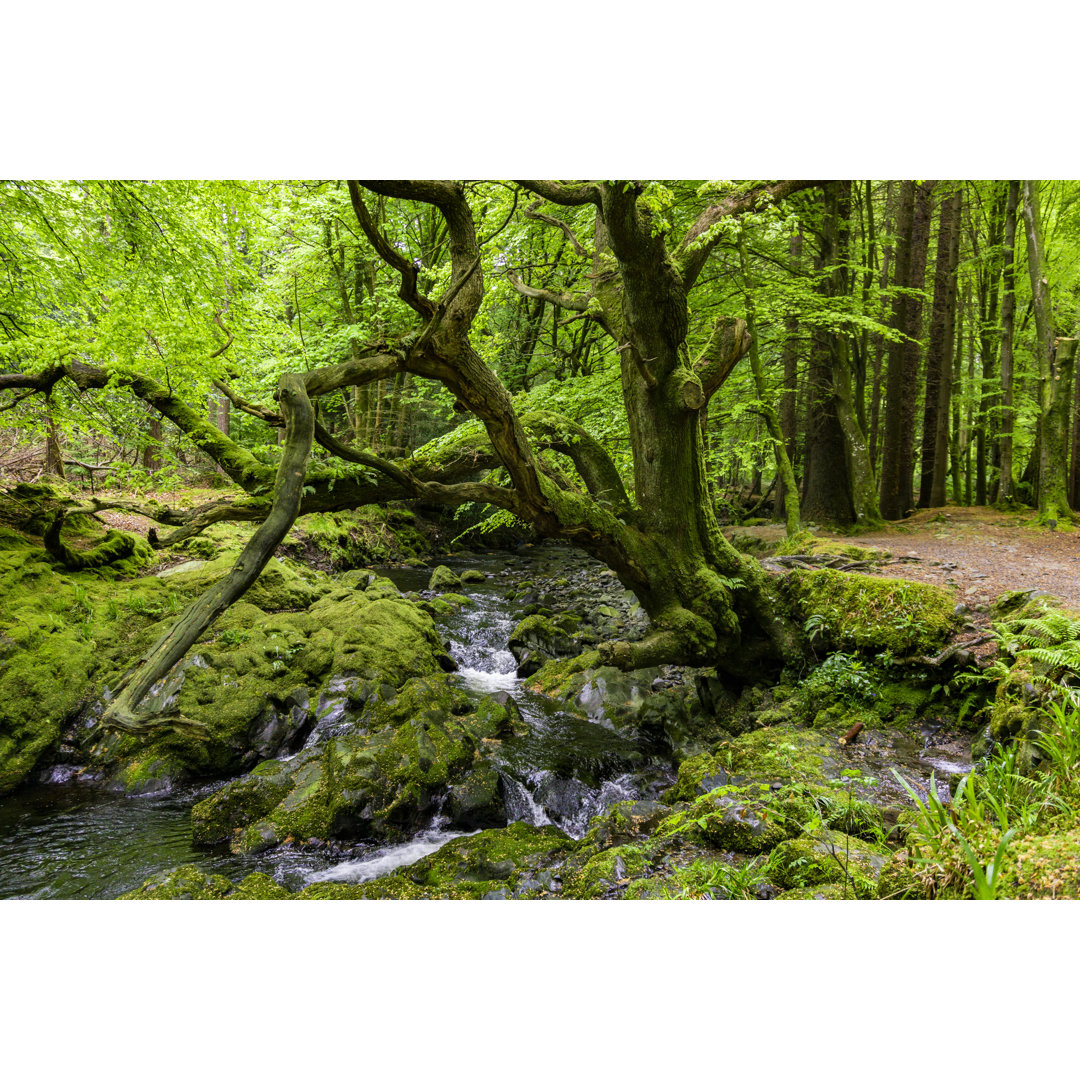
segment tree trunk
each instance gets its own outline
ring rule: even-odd
[[[894,299],[891,325],[908,339],[889,343],[886,388],[885,438],[882,451],[881,514],[888,520],[902,519],[912,504],[915,396],[917,387],[922,311],[921,300],[899,293]],[[902,184],[897,217],[897,235],[894,286],[906,290],[921,290],[924,282],[930,220],[930,195],[936,182],[928,180],[917,186],[910,180]]]
[[[245,547],[229,574],[209,589],[180,614],[142,659],[139,666],[120,684],[119,691],[102,718],[103,726],[138,732],[150,726],[190,728],[191,724],[182,717],[150,717],[139,714],[138,707],[156,682],[167,674],[214,621],[253,584],[294,522],[300,506],[305,479],[305,467],[313,442],[314,414],[302,376],[287,373],[279,383],[281,408],[286,420],[286,433],[283,456],[277,473],[272,509]]]
[[[954,236],[959,236],[959,215],[961,192],[957,190],[943,195],[939,224],[934,290],[927,355],[921,450],[921,478],[918,508],[945,505],[944,481],[952,365],[952,336],[956,297],[956,271],[958,244],[954,244]]]
[[[1008,506],[1014,498],[1013,469],[1013,435],[1014,419],[1013,396],[1013,344],[1015,313],[1015,279],[1014,260],[1020,181],[1008,181],[1003,260],[1003,292],[1001,315],[1000,371],[1002,394],[1000,438],[1000,465],[998,501]]]
[[[923,301],[918,295],[912,297],[907,330],[908,339],[904,344],[904,393],[901,400],[901,443],[900,452],[903,513],[907,512],[914,507],[914,461],[916,403],[921,374],[923,339]],[[932,194],[937,181],[924,181],[916,190],[912,238],[910,277],[911,288],[921,293],[925,286],[926,266],[933,209]]]
[[[45,475],[66,479],[60,436],[60,431],[53,415],[52,402],[48,396],[46,400],[47,419],[46,448],[44,471]]]
[[[798,336],[799,323],[796,316],[790,314],[785,320],[785,333],[783,349],[783,389],[780,400],[779,415],[785,450],[794,472],[797,428]],[[787,487],[781,474],[777,487],[774,517],[780,520],[787,520],[786,500]],[[802,234],[797,232],[790,238],[789,248],[793,269],[798,266],[802,248]]]
[[[753,284],[743,236],[740,232],[738,246],[746,296],[746,323],[750,336],[749,356],[757,392],[766,426],[772,441],[776,467],[783,485],[786,532],[788,536],[795,536],[800,530],[800,510],[797,488],[780,421],[772,402],[772,396],[767,387],[758,349],[756,315],[753,293]],[[752,486],[751,494],[760,489],[761,475],[759,470]]]
[[[1038,395],[1040,414],[1040,442],[1038,488],[1039,522],[1055,528],[1059,521],[1071,521],[1066,481],[1069,414],[1077,338],[1056,338],[1051,305],[1048,262],[1044,245],[1036,183],[1026,179],[1022,184],[1022,213],[1027,241],[1028,262],[1036,327],[1036,357],[1038,365]]]

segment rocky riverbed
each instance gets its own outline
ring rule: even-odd
[[[629,674],[600,666],[596,643],[643,635],[648,624],[634,597],[604,567],[561,545],[449,558],[440,564],[326,575],[279,563],[158,691],[158,700],[208,721],[208,746],[192,748],[174,734],[135,748],[115,739],[84,741],[96,706],[76,711],[18,789],[0,803],[0,894],[14,896],[532,898],[701,896],[754,898],[913,895],[918,887],[898,844],[897,822],[909,801],[898,779],[948,800],[950,785],[971,766],[970,739],[934,692],[943,672],[915,663],[884,678],[868,657],[887,649],[893,620],[882,619],[878,641],[869,622],[834,620],[830,645],[848,658],[824,679],[796,666],[773,687],[730,687],[709,670],[658,668]],[[793,592],[808,613],[870,580],[819,575],[794,582]],[[140,588],[156,605],[199,584],[217,567],[187,566]],[[918,647],[922,652],[957,629],[926,592]],[[850,743],[837,743],[855,722],[864,728]]]

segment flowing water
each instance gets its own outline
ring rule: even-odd
[[[254,871],[264,872],[292,890],[316,881],[365,882],[422,858],[457,836],[437,814],[410,842],[397,845],[358,844],[351,849],[284,846],[258,856],[235,856],[223,847],[209,850],[192,845],[190,830],[190,806],[214,791],[218,783],[157,795],[127,796],[78,780],[71,769],[55,769],[45,782],[26,787],[0,801],[0,898],[111,898],[136,887],[155,872],[186,864],[236,880]],[[674,773],[627,737],[558,708],[551,701],[527,691],[515,675],[515,660],[505,646],[525,604],[505,599],[509,586],[530,573],[544,573],[542,552],[535,556],[484,555],[444,560],[456,570],[479,568],[490,576],[484,583],[462,587],[475,605],[436,620],[460,669],[454,676],[470,695],[505,694],[514,700],[528,726],[528,734],[506,740],[501,763],[507,820],[557,826],[575,839],[585,834],[589,818],[622,799],[642,797],[671,782]],[[307,742],[313,745],[349,729],[331,688],[318,710],[319,719]],[[431,570],[394,569],[381,571],[404,591],[425,589]]]
[[[366,842],[347,849],[328,845],[285,845],[256,856],[236,856],[223,846],[213,849],[194,847],[190,831],[190,808],[224,782],[155,795],[127,796],[80,781],[72,767],[57,767],[41,782],[0,800],[0,898],[111,898],[136,887],[156,872],[187,864],[236,880],[261,870],[292,891],[316,881],[365,882],[421,859],[464,832],[452,831],[438,811],[410,841],[392,846]],[[574,839],[585,835],[590,818],[623,799],[651,798],[674,781],[674,769],[645,746],[603,724],[600,712],[586,718],[526,689],[515,675],[515,660],[505,645],[533,596],[508,600],[523,579],[569,576],[589,565],[585,556],[562,549],[537,549],[525,553],[477,555],[444,561],[454,569],[479,568],[489,576],[483,583],[461,587],[474,604],[436,621],[459,668],[454,677],[470,696],[505,695],[513,700],[527,726],[527,733],[503,740],[499,762],[507,821],[556,826]],[[905,801],[891,770],[895,767],[921,792],[936,773],[939,796],[948,800],[949,782],[972,768],[967,744],[930,729],[919,738],[887,731],[867,733],[836,766],[836,773],[853,764],[880,778],[876,799]],[[343,686],[330,686],[316,706],[317,720],[306,743],[313,746],[351,729]],[[380,571],[405,591],[426,589],[431,570],[391,569]]]

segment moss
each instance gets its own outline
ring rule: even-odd
[[[775,848],[770,858],[770,879],[784,889],[800,889],[831,884],[847,885],[848,898],[854,892],[857,899],[872,899],[877,895],[879,873],[891,858],[890,850],[836,833],[825,831],[786,840]]]
[[[524,873],[543,869],[557,862],[578,845],[553,826],[538,827],[522,822],[517,822],[501,829],[487,829],[473,836],[463,837],[451,841],[431,855],[396,873],[423,887],[444,890],[449,887],[470,883],[506,883],[512,888]]]
[[[596,899],[601,898],[629,884],[632,879],[643,877],[651,870],[650,858],[638,847],[630,844],[606,849],[591,857],[580,870],[571,875],[564,883],[564,895],[571,899]]]
[[[153,792],[168,791],[176,781],[183,779],[185,770],[175,762],[152,751],[140,754],[132,760],[127,762],[118,775],[117,780],[127,794],[144,794]]]
[[[895,852],[890,860],[881,868],[878,880],[877,898],[884,900],[912,900],[924,898],[924,888],[911,863],[909,855],[906,851]]]
[[[162,900],[185,899],[201,900],[210,899],[224,899],[232,890],[234,885],[226,878],[219,875],[209,875],[196,867],[188,865],[156,875],[135,889],[122,895],[119,899],[139,899]]]
[[[570,680],[577,674],[589,671],[602,665],[599,651],[591,650],[572,658],[548,661],[530,678],[527,685],[530,690],[556,698],[563,697]]]
[[[200,842],[212,843],[232,836],[238,850],[258,851],[292,837],[299,839],[336,837],[404,839],[426,820],[435,799],[444,801],[458,825],[500,824],[505,820],[497,773],[483,758],[507,735],[520,730],[522,722],[512,705],[487,699],[471,710],[468,697],[442,675],[410,680],[393,700],[377,699],[367,714],[373,733],[341,736],[316,749],[302,752],[275,770],[260,768],[247,777],[232,782],[192,809],[193,828]]]
[[[470,598],[461,594],[452,592],[444,592],[439,599],[452,612],[460,610],[461,608],[473,606],[475,602]]]
[[[1010,847],[1002,874],[1002,889],[1005,896],[1026,899],[1080,899],[1080,828],[1073,828],[1048,835],[1029,835],[1018,840]]]
[[[939,651],[951,633],[961,625],[955,613],[955,599],[944,589],[926,584],[852,574],[831,570],[810,571],[794,570],[788,577],[789,588],[803,619],[814,619],[817,623],[817,640],[831,650],[858,650],[875,653],[888,650],[896,657],[930,655]]]
[[[749,732],[720,744],[714,751],[698,754],[680,763],[677,783],[660,798],[669,805],[679,801],[688,801],[728,783],[730,779],[745,777],[760,781],[781,780],[807,780],[824,783],[827,773],[836,763],[827,751],[831,751],[831,740],[819,733],[790,725],[781,725]]]
[[[747,787],[724,786],[697,798],[688,807],[673,814],[662,823],[657,832],[658,837],[672,836],[687,833],[721,850],[752,854],[768,851],[788,837],[788,826],[780,803],[772,795],[767,785],[751,785]]]
[[[272,558],[253,585],[245,592],[244,599],[266,612],[302,609],[306,608],[320,597],[322,590],[313,583],[318,580],[311,572],[278,558]],[[200,594],[229,573],[235,564],[233,555],[224,555],[190,571],[173,573],[169,579],[170,585],[188,595]]]
[[[461,586],[461,578],[446,565],[440,565],[435,567],[428,584],[428,590],[435,591],[452,590]]]
[[[851,888],[846,890],[839,884],[832,883],[793,889],[780,894],[776,899],[783,900],[830,900],[851,899]]]
[[[806,530],[782,541],[777,548],[775,554],[779,556],[805,555],[877,563],[888,561],[891,557],[891,553],[883,548],[867,547],[815,536]]]
[[[274,900],[291,899],[292,895],[288,890],[271,879],[268,875],[261,873],[253,873],[242,880],[226,898],[233,900]]]

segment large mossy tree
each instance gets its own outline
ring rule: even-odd
[[[397,294],[412,322],[390,320],[367,342],[351,344],[349,359],[282,375],[275,393],[277,408],[245,400],[225,376],[214,384],[236,410],[284,433],[284,452],[276,471],[230,437],[201,406],[134,365],[85,363],[78,355],[0,378],[0,388],[48,393],[65,379],[80,390],[125,388],[186,433],[244,493],[188,511],[114,500],[173,528],[150,541],[160,546],[175,544],[218,520],[262,521],[232,573],[173,622],[111,704],[105,721],[133,730],[146,724],[138,709],[147,692],[258,575],[298,515],[406,498],[451,505],[485,502],[532,524],[542,536],[571,541],[611,567],[652,617],[652,633],[645,641],[608,643],[603,659],[625,670],[665,662],[713,664],[739,678],[796,651],[799,641],[759,564],[735,551],[721,534],[709,496],[703,452],[703,420],[710,400],[751,345],[744,319],[719,315],[690,350],[691,309],[711,255],[739,218],[817,183],[810,180],[737,185],[700,199],[689,224],[675,229],[655,191],[642,182],[517,182],[507,221],[520,213],[566,237],[590,268],[578,288],[568,293],[536,288],[506,274],[516,292],[595,325],[617,351],[632,467],[629,491],[609,453],[583,427],[551,409],[519,409],[477,345],[478,317],[485,297],[484,248],[500,227],[481,240],[474,187],[450,181],[348,181],[348,191],[358,233],[398,279]],[[341,441],[319,420],[319,400],[404,375],[441,384],[475,420],[403,461],[389,460]],[[449,259],[437,290],[386,223],[437,214]],[[591,213],[591,235],[577,236],[565,208]],[[310,455],[315,441],[327,452],[316,462]],[[388,214],[387,205],[406,206],[405,216]],[[551,453],[562,456],[567,468],[552,467]],[[219,312],[213,319],[232,338]],[[519,212],[521,195],[534,201]]]

